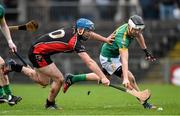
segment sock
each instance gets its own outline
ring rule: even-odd
[[[0,88],[0,96],[3,96],[3,89],[1,85]]]
[[[9,85],[4,85],[6,86],[3,86],[4,91],[6,95],[12,95],[11,89],[10,89]]]
[[[73,75],[73,78],[71,79],[72,83],[78,82],[81,81],[85,81],[86,79],[86,74],[81,74],[77,75]]]
[[[16,72],[21,72],[22,70],[23,65],[17,64],[11,64],[11,69]]]
[[[50,102],[47,98],[46,103],[48,106],[56,104],[55,103],[55,101],[51,102]]]
[[[136,97],[137,99],[140,103],[140,104],[144,105],[145,101],[141,101],[140,99]],[[147,102],[147,101],[146,100],[146,102]]]

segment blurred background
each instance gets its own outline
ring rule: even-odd
[[[76,20],[81,17],[87,18],[91,20],[95,23],[96,30],[94,31],[106,37],[112,33],[117,27],[127,22],[129,17],[132,15],[137,14],[143,17],[145,21],[146,27],[143,33],[147,45],[149,50],[157,57],[157,61],[152,63],[148,62],[144,59],[144,54],[136,41],[132,43],[129,49],[129,68],[133,73],[139,83],[143,82],[154,83],[172,83],[180,86],[180,0],[0,0],[1,4],[5,7],[6,13],[6,19],[9,25],[14,25],[23,24],[33,19],[39,22],[39,30],[36,32],[31,33],[31,32],[20,31],[12,32],[12,37],[18,48],[18,51],[28,63],[30,63],[27,56],[29,47],[34,40],[41,35],[54,30],[61,28],[65,26],[73,26]],[[59,54],[52,57],[53,61],[57,64],[58,68],[64,73],[72,73],[77,74],[91,72],[83,63],[77,55],[76,53],[72,54]],[[102,43],[101,42],[93,41],[89,40],[85,45],[87,50],[91,57],[99,63],[99,54]],[[5,59],[12,57],[18,62],[20,62],[16,57],[9,55],[9,50],[6,42],[1,32],[0,36],[1,40],[0,45],[0,55]],[[31,83],[33,82],[22,74],[12,73],[11,72],[10,77],[12,83]],[[114,78],[112,83],[117,83],[121,80]]]

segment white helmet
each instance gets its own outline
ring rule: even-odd
[[[128,25],[132,28],[134,29],[138,29],[143,30],[145,27],[143,19],[139,16],[138,15],[134,15],[130,17],[128,21]]]

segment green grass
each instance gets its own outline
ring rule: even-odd
[[[44,107],[45,101],[48,95],[49,87],[44,89],[36,85],[18,85],[12,85],[13,90],[16,95],[22,96],[23,100],[18,104],[12,107],[7,104],[0,104],[0,115],[57,115],[120,115],[124,114],[129,115],[133,114],[134,115],[172,115],[180,115],[180,87],[169,85],[152,85],[144,84],[139,86],[143,89],[148,88],[152,91],[152,96],[150,102],[164,108],[164,111],[149,110],[145,110],[138,102],[135,98],[129,95],[118,90],[112,88],[95,85],[74,85],[70,88],[66,94],[62,94],[62,90],[57,97],[57,104],[63,108],[63,110],[45,110]],[[90,95],[87,95],[87,91],[91,91]]]

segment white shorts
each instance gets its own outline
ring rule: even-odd
[[[101,55],[99,56],[101,57],[99,57],[102,68],[103,68],[111,75],[122,65],[120,61],[120,57],[118,58],[108,58]]]

